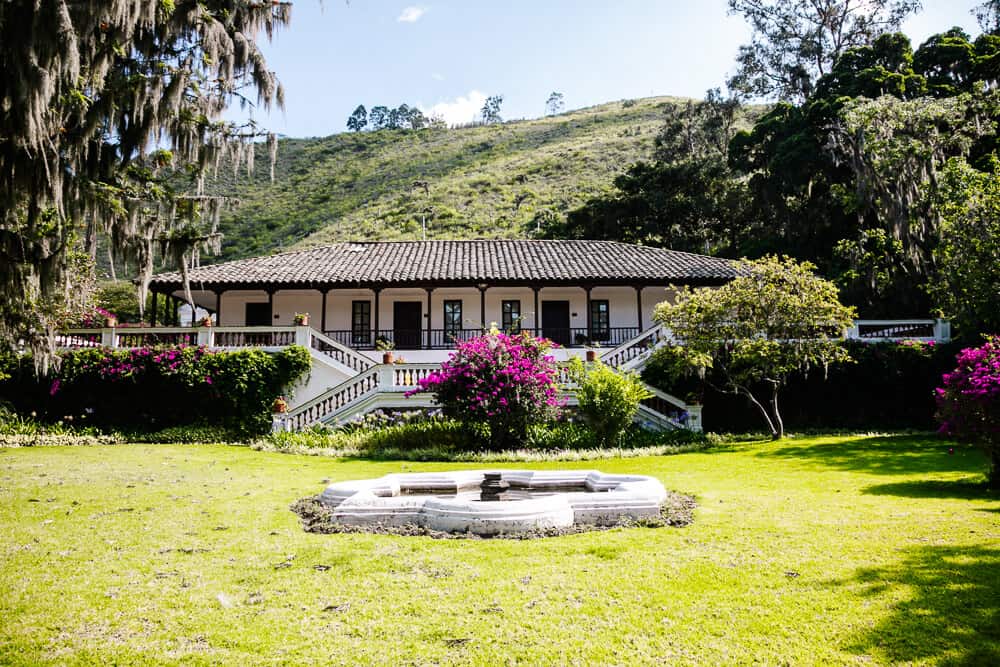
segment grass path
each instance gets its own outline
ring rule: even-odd
[[[314,535],[301,532],[289,503],[323,489],[322,480],[377,476],[391,471],[447,469],[455,465],[334,460],[264,453],[231,446],[148,446],[0,449],[0,664],[114,663],[257,664],[589,664],[1000,664],[1000,499],[979,487],[983,458],[962,448],[952,456],[937,438],[897,436],[797,439],[666,457],[533,465],[654,474],[670,488],[695,494],[701,503],[694,524],[684,529],[627,529],[531,541],[452,541],[372,535]]]

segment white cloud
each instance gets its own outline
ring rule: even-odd
[[[422,112],[428,117],[439,117],[449,126],[473,121],[477,119],[486,100],[487,96],[481,92],[474,90],[465,95],[458,97],[451,101],[440,102],[428,108],[418,105]]]
[[[401,14],[398,16],[397,21],[407,23],[415,23],[427,12],[426,8],[417,6],[408,6],[402,10]]]
[[[434,72],[432,73],[431,74],[431,78],[437,81],[444,81],[446,77],[442,74],[438,72]]]

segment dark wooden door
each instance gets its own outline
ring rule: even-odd
[[[420,349],[422,336],[422,302],[406,302],[396,301],[393,305],[394,342],[397,349]]]
[[[245,326],[271,326],[272,322],[271,305],[268,303],[245,303]]]
[[[570,301],[543,301],[541,305],[542,317],[542,335],[556,343],[565,346],[570,345],[571,338],[570,325]]]

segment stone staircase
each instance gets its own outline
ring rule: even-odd
[[[405,393],[413,389],[421,379],[440,368],[438,363],[413,364],[409,363],[388,365],[376,364],[366,357],[361,361],[346,360],[336,356],[337,365],[355,364],[359,371],[339,384],[297,405],[285,415],[276,418],[275,429],[299,431],[318,423],[338,425],[375,410],[426,408],[435,406],[432,395],[419,393],[406,398]],[[690,405],[675,397],[646,384],[653,397],[641,403],[636,420],[654,430],[674,429],[701,430],[701,406]],[[599,358],[608,365],[626,371],[639,371],[657,348],[670,341],[669,332],[657,326],[601,354]],[[568,365],[563,364],[558,378],[566,405],[576,405],[574,386],[569,376]],[[314,334],[313,343],[334,349],[336,355],[343,355],[342,346],[320,334]]]

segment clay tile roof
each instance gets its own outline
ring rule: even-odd
[[[406,284],[546,283],[551,284],[587,283],[718,284],[735,277],[735,267],[729,260],[664,249],[610,241],[580,240],[470,240],[458,241],[348,242],[267,256],[233,261],[195,268],[190,271],[191,283],[218,287],[230,287],[271,285],[289,287]],[[181,285],[179,272],[158,274],[152,281],[152,287],[166,288]]]

